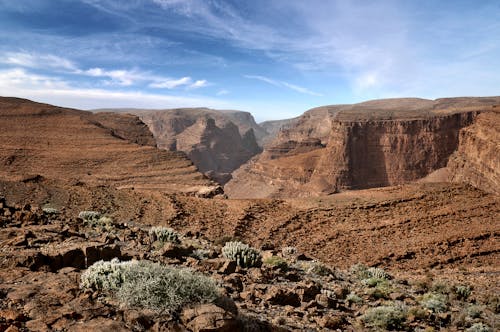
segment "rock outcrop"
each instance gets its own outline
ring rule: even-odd
[[[459,131],[472,124],[479,113],[492,111],[496,105],[500,105],[500,97],[485,98],[457,98],[439,99],[434,101],[421,99],[395,99],[371,101],[359,104],[327,106],[310,110],[294,122],[291,127],[281,130],[272,144],[268,145],[262,154],[233,173],[233,178],[225,187],[226,194],[233,198],[250,197],[281,197],[314,196],[332,193],[347,189],[357,189],[396,185],[414,181],[446,166],[451,156],[459,147]],[[472,144],[465,142],[471,134],[465,128],[460,137],[464,145],[456,156],[453,168],[457,168],[461,157],[471,161],[461,163],[464,175],[456,174],[454,180],[480,184],[487,182],[490,187],[496,182],[498,160],[486,154],[476,155],[467,151]],[[495,151],[498,139],[489,144],[489,151]],[[478,124],[470,130],[479,134]],[[467,176],[477,180],[464,181]],[[475,169],[482,175],[472,175]],[[483,115],[490,118],[494,115]]]
[[[0,176],[1,180],[20,181],[40,181],[44,179],[54,179],[93,185],[108,185],[118,188],[132,188],[146,190],[159,190],[169,192],[195,192],[216,186],[201,174],[183,153],[166,151],[156,148],[154,138],[148,128],[136,116],[107,113],[101,114],[57,107],[16,98],[0,98]]]
[[[219,111],[201,108],[203,109],[180,109],[151,111],[145,110],[136,110],[135,112],[149,127],[156,139],[159,147],[171,151],[184,151],[202,173],[223,185],[231,179],[231,173],[255,155],[262,151],[258,144],[268,133],[256,124],[250,113],[235,111]]]
[[[448,163],[447,168],[449,179],[454,182],[464,182],[489,192],[500,194],[500,110],[498,106],[490,112],[486,112],[479,115],[473,125],[462,129],[459,136],[459,143],[457,151],[452,155]]]

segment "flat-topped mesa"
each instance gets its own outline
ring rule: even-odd
[[[229,197],[277,197],[314,196],[332,193],[347,189],[358,189],[402,184],[420,179],[437,170],[447,166],[450,157],[459,147],[459,132],[473,123],[479,113],[492,111],[495,105],[500,105],[500,97],[483,98],[449,98],[432,101],[421,99],[395,99],[371,101],[359,104],[326,106],[310,110],[297,120],[293,126],[281,131],[273,143],[268,146],[260,156],[233,173],[233,179],[224,188]],[[492,164],[488,169],[496,169]]]
[[[198,168],[203,173],[220,184],[224,184],[231,179],[231,173],[255,155],[262,151],[257,142],[257,135],[262,136],[268,133],[256,124],[250,113],[235,111],[220,111],[203,108],[186,108],[182,109],[162,110],[144,110],[135,112],[149,127],[156,139],[159,147],[172,151],[183,151]]]
[[[0,98],[0,178],[4,180],[18,181],[34,177],[85,183],[92,185],[108,185],[118,188],[134,188],[140,190],[157,190],[169,192],[189,192],[195,193],[208,187],[215,187],[214,183],[205,178],[187,158],[183,153],[166,151],[156,148],[154,138],[146,125],[135,116],[127,114],[105,113],[94,113],[52,106],[15,98]]]

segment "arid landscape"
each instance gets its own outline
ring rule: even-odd
[[[49,105],[18,98],[0,97],[0,331],[384,331],[494,331],[500,329],[500,97],[445,98],[433,100],[410,98],[374,100],[352,105],[333,105],[314,108],[293,119],[256,123],[251,113],[203,108],[153,110],[147,109],[100,109],[92,112]],[[209,277],[215,286],[208,297],[197,296],[197,287],[189,288],[192,296],[174,307],[161,307],[125,292],[136,265],[155,272],[165,266],[202,278]],[[91,275],[101,261],[116,259],[129,265],[114,261],[101,274]],[[111,283],[114,273],[124,273],[117,285]],[[152,290],[140,283],[144,294]],[[233,244],[238,255],[229,254]]]

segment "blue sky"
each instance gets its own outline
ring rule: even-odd
[[[200,106],[251,111],[259,121],[297,116],[310,108],[322,105],[352,103],[372,99],[398,97],[438,98],[443,97],[500,95],[500,1],[441,1],[293,0],[47,0],[0,0],[0,95],[23,97],[54,104],[85,109],[108,107],[164,108]]]

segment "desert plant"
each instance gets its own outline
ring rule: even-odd
[[[389,305],[380,306],[368,309],[361,317],[362,321],[366,327],[371,327],[388,330],[398,329],[402,329],[407,317],[407,310],[403,305],[397,304]]]
[[[117,258],[109,262],[99,261],[88,268],[81,276],[81,288],[109,292],[117,297],[120,301],[128,306],[146,308],[158,311],[174,311],[189,303],[210,302],[219,297],[219,290],[214,280],[199,273],[192,272],[191,270],[174,268],[147,261],[137,261],[121,262]]]
[[[164,226],[160,226],[156,227],[152,227],[149,231],[149,235],[153,243],[154,242],[158,241],[160,244],[164,244],[168,242],[176,244],[180,244],[180,237],[179,233],[178,233],[171,228],[163,227]]]
[[[267,265],[275,267],[282,271],[284,271],[288,270],[288,264],[286,260],[278,256],[270,256],[264,260],[264,263]]]
[[[259,251],[241,242],[227,242],[222,249],[222,253],[224,257],[234,261],[241,267],[247,267],[260,266],[262,259],[262,257]]]
[[[466,300],[470,295],[471,293],[471,288],[467,285],[460,285],[455,287],[455,293],[458,299],[462,300]]]
[[[327,265],[326,265],[320,262],[315,261],[311,261],[309,268],[306,271],[306,273],[321,276],[328,276],[334,273],[333,272]]]
[[[485,309],[485,306],[474,304],[476,305],[469,305],[469,306],[465,308],[465,313],[466,311],[467,316],[473,319],[481,317],[481,316]]]
[[[447,307],[447,300],[446,295],[438,293],[431,293],[433,292],[424,294],[420,302],[420,303],[423,307],[432,311],[433,312],[438,313],[446,311]]]
[[[78,216],[78,217],[86,222],[91,222],[89,221],[97,220],[102,216],[100,212],[94,211],[81,211]]]
[[[491,332],[492,330],[490,327],[482,323],[476,323],[474,324],[465,331],[469,332]]]
[[[390,275],[384,270],[380,268],[375,267],[371,267],[367,269],[367,272],[369,276],[369,278],[387,279],[391,279]]]
[[[44,214],[51,215],[59,214],[61,212],[57,209],[52,207],[43,207],[42,210]]]
[[[362,303],[363,301],[363,299],[356,294],[352,292],[346,296],[346,300],[349,304],[356,303]]]
[[[292,246],[287,246],[282,248],[282,254],[285,256],[292,256],[296,254],[297,252],[297,248]]]
[[[195,249],[190,255],[190,256],[199,260],[203,260],[208,258],[210,254],[210,250],[202,249]]]
[[[80,287],[86,289],[106,291],[110,291],[118,289],[122,284],[124,280],[124,271],[134,264],[137,264],[137,261],[120,262],[117,258],[110,261],[99,261],[90,266],[87,270],[82,273]]]
[[[141,261],[125,271],[124,279],[123,283],[117,292],[117,298],[123,303],[129,306],[134,307],[148,308],[157,311],[174,311],[179,309],[183,306],[190,303],[210,302],[219,297],[219,291],[216,282],[212,279],[199,273],[196,273],[190,270],[170,267],[147,261]]]

